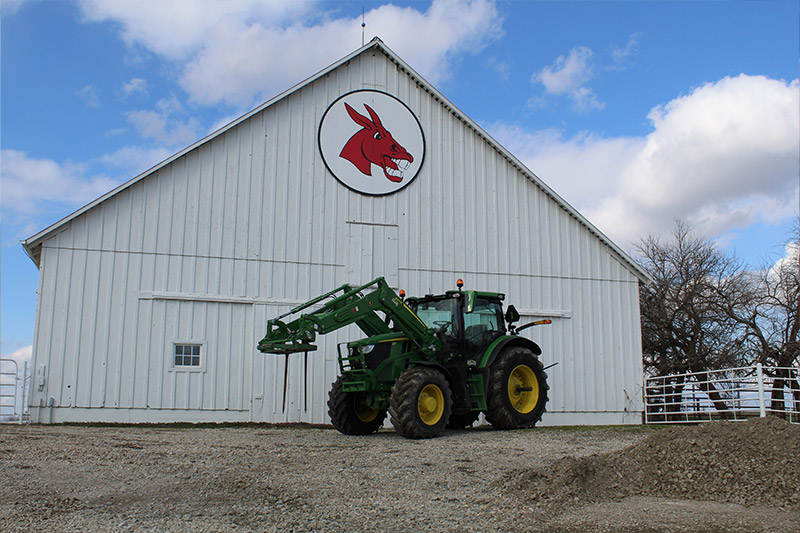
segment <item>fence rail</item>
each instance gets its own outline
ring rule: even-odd
[[[0,362],[0,423],[21,423],[26,422],[29,414],[26,405],[26,398],[30,378],[28,366],[26,361],[20,377],[19,366],[17,360],[2,358]]]
[[[739,420],[770,415],[780,416],[793,423],[800,423],[800,367],[770,367],[758,365],[702,372],[649,377],[645,379],[645,422],[649,424],[670,423],[690,423],[714,420]]]

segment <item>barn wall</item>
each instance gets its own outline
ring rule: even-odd
[[[318,353],[286,359],[254,350],[267,319],[344,282],[366,281],[380,275],[413,295],[452,289],[456,277],[464,278],[469,288],[501,291],[527,317],[552,316],[554,324],[524,332],[542,346],[544,364],[559,363],[549,371],[550,405],[544,423],[639,422],[642,381],[637,280],[614,252],[495,149],[378,50],[365,53],[215,137],[81,215],[43,244],[35,365],[47,364],[44,390],[33,387],[32,402],[43,421],[79,419],[160,420],[243,420],[327,422],[326,391],[337,374],[336,345],[355,333],[351,329],[321,339]],[[360,88],[383,90],[405,102],[419,118],[428,144],[425,162],[415,181],[397,193],[381,197],[362,196],[345,188],[328,173],[317,149],[317,128],[324,111],[339,95]],[[206,355],[203,371],[187,372],[170,368],[173,341],[202,341]]]

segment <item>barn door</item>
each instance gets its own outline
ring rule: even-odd
[[[385,277],[388,284],[395,289],[399,283],[398,267],[399,243],[399,228],[397,224],[374,223],[348,221],[347,255],[345,267],[347,282],[351,284],[361,284],[366,283],[379,276]]]
[[[318,424],[329,423],[326,402],[328,398],[328,392],[338,373],[337,344],[351,340],[342,330],[331,334],[317,337],[318,350],[306,353],[294,353],[289,355],[265,354],[254,350],[254,357],[252,367],[252,391],[250,420],[254,422],[283,423],[293,423],[300,422]],[[254,308],[254,323],[266,325],[268,320],[289,311],[292,305],[256,304]],[[257,338],[261,338],[267,330],[261,329]],[[253,339],[253,346],[258,341]]]

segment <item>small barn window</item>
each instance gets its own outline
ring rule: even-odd
[[[174,367],[181,367],[193,369],[199,369],[201,366],[201,344],[174,344],[174,359],[173,361]]]

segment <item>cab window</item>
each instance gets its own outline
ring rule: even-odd
[[[464,314],[465,339],[468,346],[472,348],[480,348],[484,347],[500,334],[504,332],[505,328],[501,306],[499,302],[477,298],[472,312]]]
[[[458,301],[454,298],[440,299],[422,302],[418,303],[414,310],[417,315],[425,324],[428,328],[432,328],[437,330],[443,330],[445,337],[454,339],[458,337],[457,305]]]

